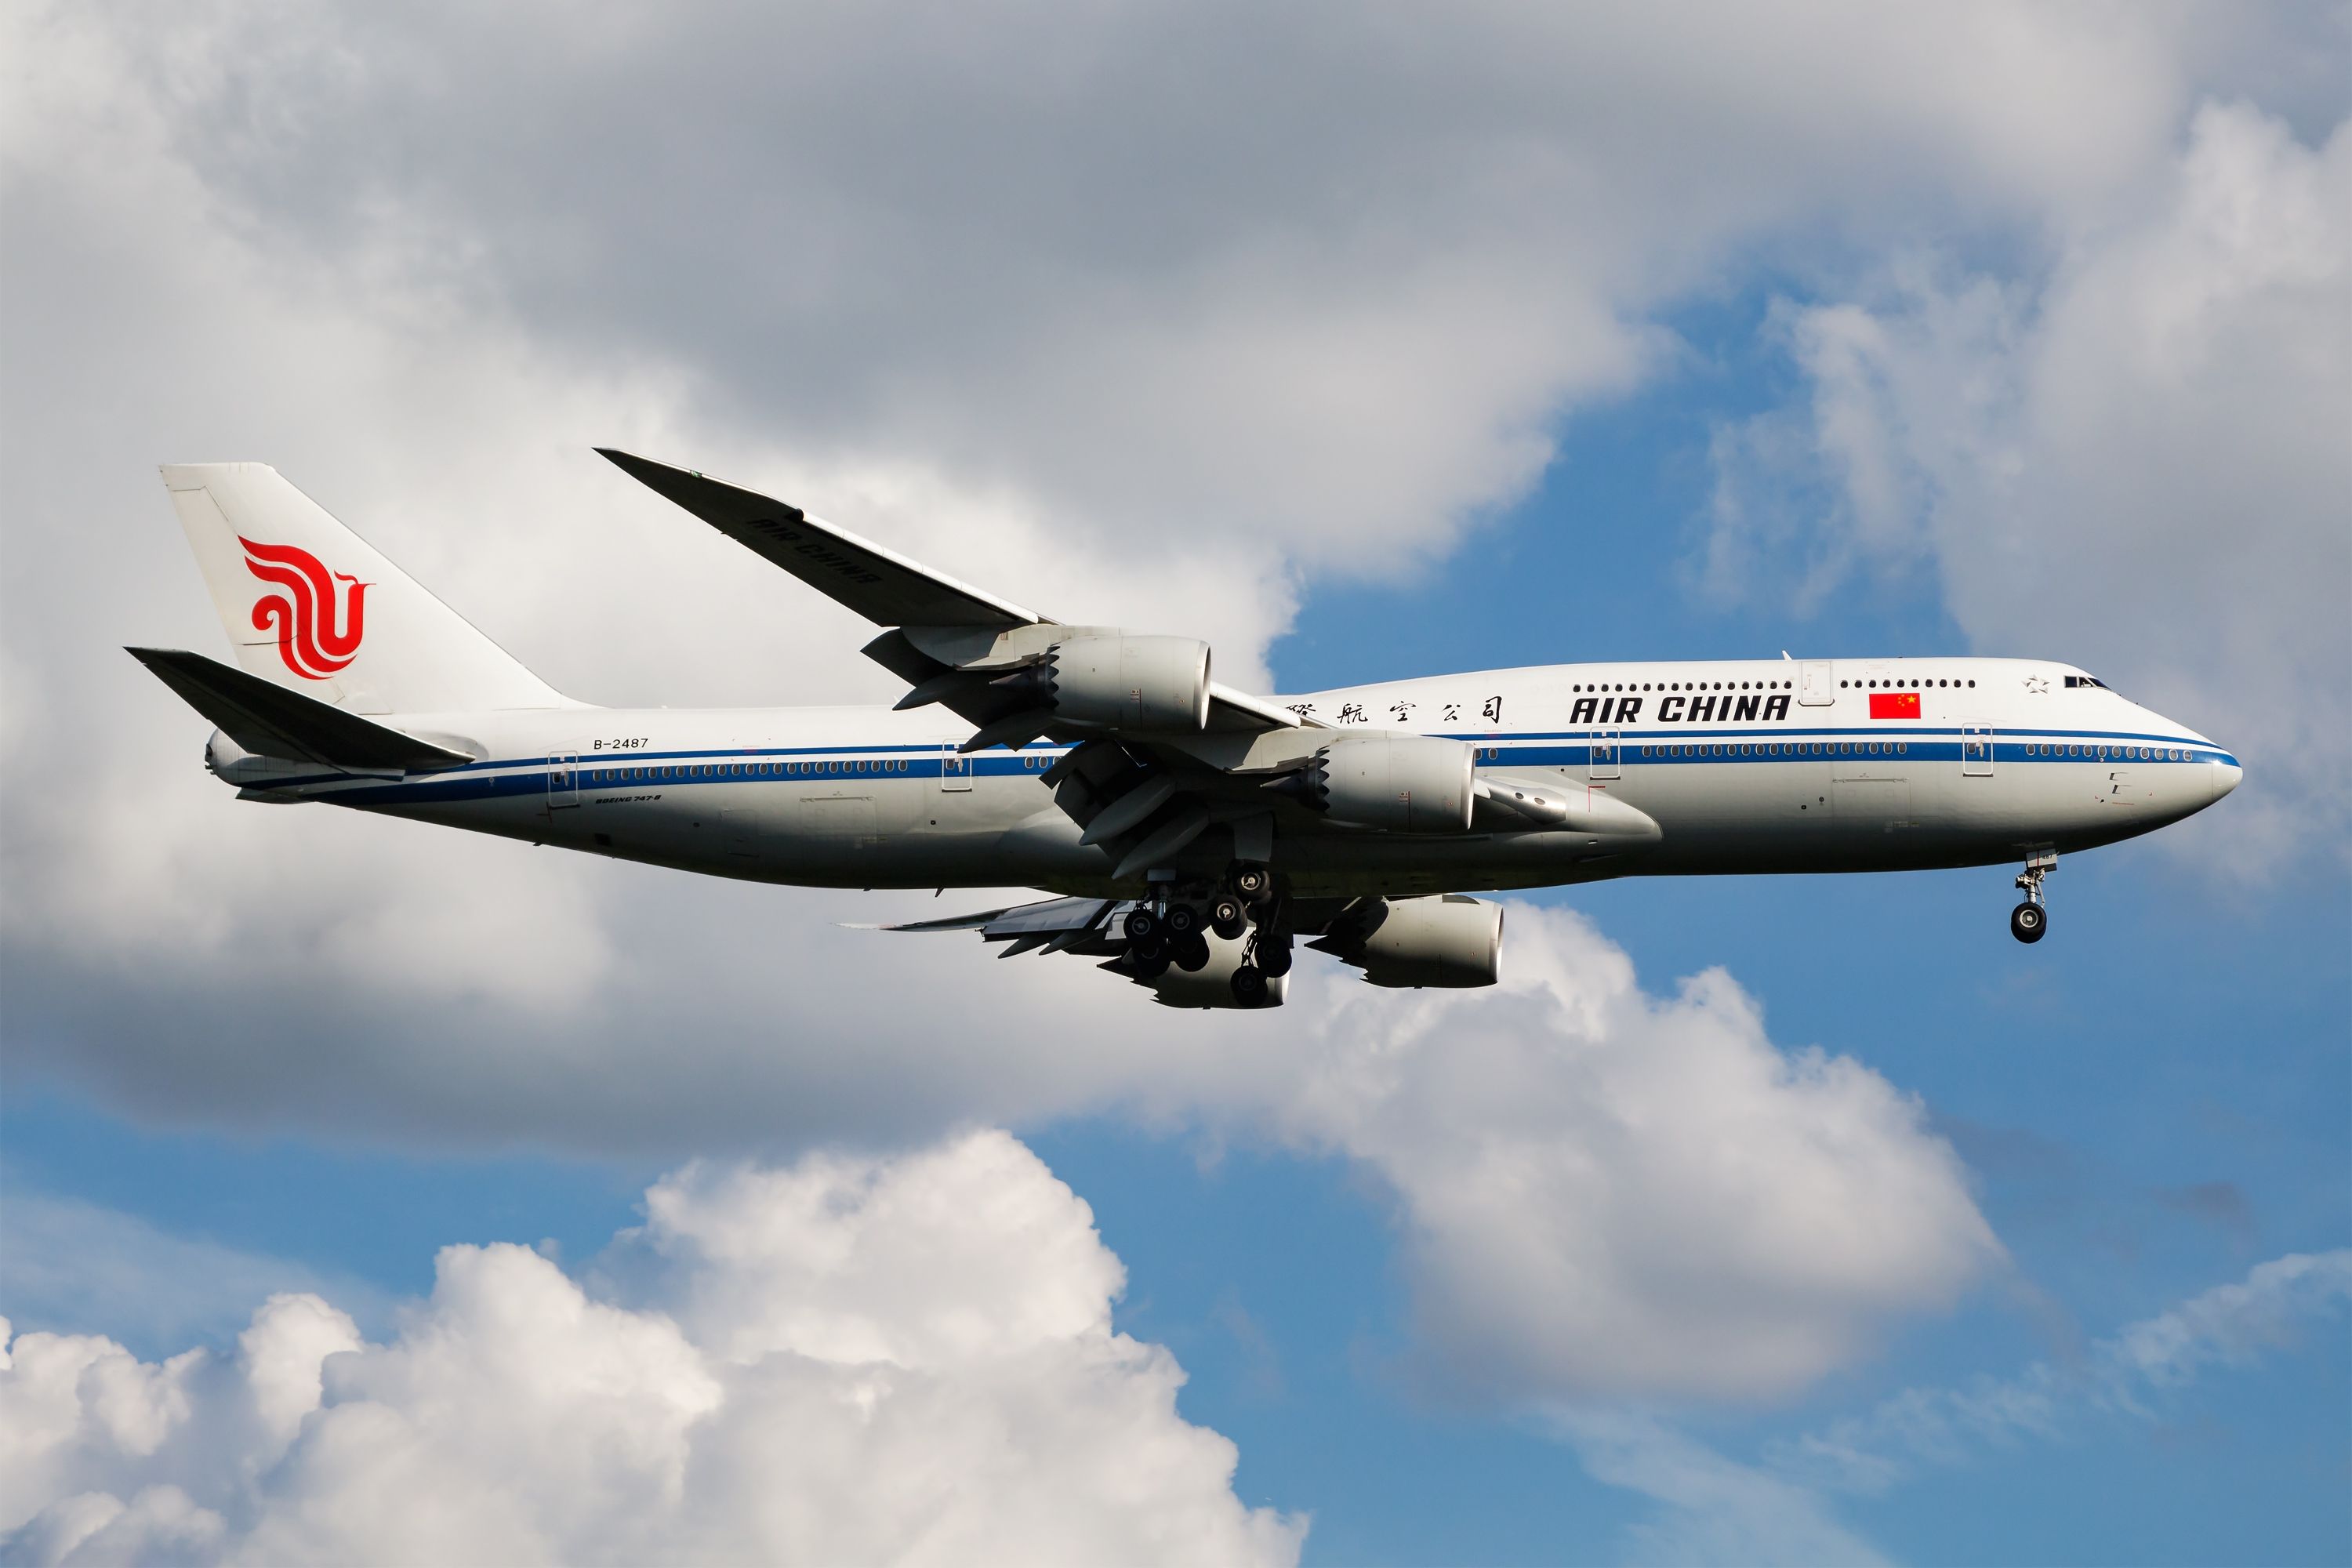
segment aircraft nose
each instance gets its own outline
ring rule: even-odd
[[[2242,768],[2234,762],[2215,761],[2208,763],[2211,789],[2210,801],[2217,802],[2236,788],[2242,777]]]

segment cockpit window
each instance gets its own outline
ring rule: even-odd
[[[2094,688],[2112,690],[2105,682],[2095,678],[2085,675],[2069,675],[2064,678],[2064,686],[2069,689],[2081,688]]]

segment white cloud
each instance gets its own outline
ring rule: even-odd
[[[1513,906],[1507,979],[1496,991],[1385,996],[1357,989],[1315,998],[1325,1013],[1299,1048],[1300,1079],[1276,1090],[1271,1120],[1292,1136],[1360,1159],[1394,1192],[1420,1331],[1451,1384],[1507,1405],[1625,1394],[1752,1399],[1784,1395],[1870,1352],[1884,1324],[1944,1306],[2003,1259],[1951,1149],[1924,1128],[1922,1107],[1852,1058],[1775,1047],[1752,1001],[1720,970],[1693,978],[1670,998],[1643,993],[1624,952],[1575,914]]]
[[[2352,121],[2308,145],[2259,110],[2236,104],[2203,108],[2163,177],[2124,191],[2078,216],[2038,285],[1962,272],[1924,255],[1893,267],[1884,299],[1780,310],[1780,331],[1810,385],[1810,401],[1718,436],[1717,517],[1702,575],[1718,587],[1760,579],[1812,602],[1867,574],[1933,563],[1954,616],[1980,649],[2063,657],[2242,751],[2249,766],[2246,795],[2171,841],[2255,870],[2320,837],[2346,842],[2342,775],[2352,758],[2352,709],[2338,674],[2352,658],[2352,632],[2341,612],[2352,569]]]
[[[1862,1415],[1846,1418],[1776,1450],[1773,1464],[1787,1474],[1852,1490],[1878,1491],[1898,1482],[1922,1464],[1953,1464],[1978,1448],[2059,1436],[2089,1414],[2105,1413],[2150,1418],[2160,1405],[2216,1367],[2244,1367],[2292,1345],[2315,1323],[2337,1316],[2352,1302],[2352,1248],[2319,1254],[2291,1254],[2256,1266],[2243,1280],[2215,1287],[2093,1343],[2077,1362],[2036,1362],[2011,1377],[1979,1379],[1959,1388],[1906,1388]]]
[[[1728,1458],[1649,1412],[1622,1409],[1574,1409],[1554,1413],[1547,1427],[1570,1446],[1593,1479],[1650,1498],[1659,1505],[1654,1516],[1627,1529],[1623,1557],[1629,1563],[1680,1565],[1878,1564],[1889,1560],[1839,1521],[1826,1500],[1804,1487],[1762,1468]]]
[[[976,1133],[887,1162],[814,1156],[788,1170],[693,1168],[648,1194],[648,1223],[605,1260],[633,1300],[593,1293],[537,1253],[511,1245],[445,1248],[432,1297],[409,1310],[388,1343],[364,1343],[350,1320],[314,1296],[276,1296],[259,1309],[233,1354],[144,1363],[101,1338],[19,1333],[0,1366],[0,1526],[8,1560],[628,1562],[690,1560],[1289,1563],[1305,1523],[1234,1500],[1233,1444],[1176,1414],[1181,1372],[1166,1351],[1112,1331],[1109,1304],[1125,1281],[1082,1203],[1005,1134]]]
[[[2217,1367],[2244,1367],[2284,1349],[2352,1304],[2352,1249],[2315,1255],[2293,1254],[2256,1266],[2243,1280],[2213,1288],[2091,1344],[2079,1361],[2063,1366],[2038,1361],[2011,1377],[1979,1377],[1960,1387],[1914,1387],[1795,1440],[1775,1441],[1752,1463],[1721,1453],[1658,1411],[1633,1405],[1568,1405],[1544,1412],[1543,1427],[1570,1446],[1594,1479],[1651,1498],[1658,1508],[1626,1531],[1626,1555],[1631,1561],[1681,1563],[1877,1563],[1885,1558],[1839,1518],[1833,1494],[1879,1495],[1916,1479],[1924,1468],[1963,1465],[1982,1450],[2076,1438],[2087,1419],[2101,1415],[2152,1419],[2202,1373]]]

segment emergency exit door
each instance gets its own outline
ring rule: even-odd
[[[579,759],[576,754],[559,753],[551,755],[549,762],[547,805],[550,810],[578,806],[580,803],[579,791]]]

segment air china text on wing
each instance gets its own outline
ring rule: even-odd
[[[712,875],[840,888],[1034,886],[1054,898],[892,930],[974,930],[1006,951],[1083,953],[1177,1006],[1279,1005],[1299,942],[1392,986],[1491,984],[1500,963],[1502,909],[1467,894],[1626,877],[2019,866],[2011,932],[2030,943],[2047,931],[2043,883],[2060,856],[2140,835],[2203,809],[2236,786],[2238,758],[2069,665],[2035,658],[1904,658],[1570,664],[1423,678],[1287,697],[1257,697],[1213,679],[1212,649],[1196,638],[1056,622],[939,574],[766,496],[610,450],[626,473],[881,628],[863,650],[909,687],[893,708],[604,710],[561,696],[264,464],[170,465],[162,472],[237,655],[235,668],[186,650],[130,650],[218,728],[205,751],[209,768],[252,801],[318,801]]]

